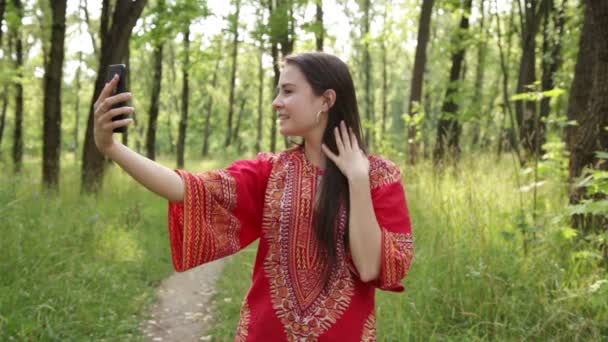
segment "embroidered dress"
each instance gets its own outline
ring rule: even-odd
[[[361,281],[342,238],[337,239],[337,265],[329,271],[325,258],[321,255],[312,224],[314,201],[324,172],[306,160],[302,146],[276,154],[260,153],[255,160],[237,161],[228,168],[202,173],[192,173],[176,169],[186,186],[184,202],[169,204],[169,231],[173,261],[176,271],[184,271],[213,260],[236,253],[255,240],[260,238],[250,289],[242,306],[235,341],[375,341],[374,293],[376,288],[398,292],[404,291],[401,281],[406,275],[413,257],[413,245],[410,220],[400,170],[394,163],[370,154],[370,180],[374,212],[381,228],[382,240],[381,272],[376,280],[366,283]],[[343,237],[346,231],[346,212],[342,209],[337,224],[337,233]],[[325,287],[324,274],[330,275]]]

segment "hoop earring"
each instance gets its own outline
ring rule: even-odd
[[[316,115],[316,124],[318,124],[320,119],[320,115],[322,112],[322,110],[319,110]]]

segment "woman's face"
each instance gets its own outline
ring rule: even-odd
[[[272,103],[273,109],[277,111],[279,123],[279,129],[281,134],[287,136],[301,136],[306,137],[317,131],[323,132],[326,121],[326,116],[322,112],[317,122],[317,112],[327,109],[325,98],[314,94],[312,88],[306,79],[304,75],[297,66],[286,64],[280,75],[279,82],[277,87],[278,94]]]

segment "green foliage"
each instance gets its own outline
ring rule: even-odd
[[[520,229],[530,229],[528,214],[520,209],[515,175],[508,159],[497,162],[487,156],[465,157],[457,170],[449,170],[439,177],[435,176],[430,162],[411,168],[403,167],[409,207],[412,218],[416,252],[413,264],[405,281],[406,294],[377,292],[378,341],[437,340],[472,341],[479,340],[509,341],[514,340],[604,340],[608,335],[608,275],[604,269],[597,267],[597,254],[589,251],[573,255],[577,232],[555,220],[564,204],[563,193],[557,187],[544,187],[540,189],[544,199],[538,220],[545,228],[536,232],[537,236],[526,255],[522,250]],[[215,298],[216,320],[211,335],[219,341],[231,341],[237,324],[240,305],[248,290],[255,254],[255,247],[251,247],[230,259],[218,284],[219,291]],[[525,202],[531,201],[531,193],[525,193]]]
[[[172,271],[171,257],[168,251],[166,220],[166,202],[137,185],[120,170],[113,169],[108,176],[103,193],[98,197],[81,197],[78,192],[79,166],[68,160],[63,161],[61,196],[55,197],[38,191],[40,183],[31,181],[41,166],[28,160],[24,172],[16,176],[0,172],[0,178],[13,180],[0,188],[0,227],[2,256],[0,264],[0,341],[19,340],[134,340],[142,338],[139,329],[146,307],[155,299],[156,286]]]

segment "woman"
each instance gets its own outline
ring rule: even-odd
[[[406,275],[413,256],[411,225],[399,168],[388,160],[365,153],[354,87],[348,67],[337,57],[323,53],[306,53],[287,57],[278,84],[278,94],[272,104],[278,113],[281,135],[303,137],[303,144],[277,154],[260,153],[255,160],[236,161],[229,168],[196,174],[181,170],[173,171],[139,155],[112,138],[112,129],[132,123],[131,119],[112,122],[111,116],[133,112],[132,106],[108,110],[113,104],[131,99],[130,93],[108,97],[117,79],[106,84],[96,104],[95,142],[100,151],[112,159],[145,187],[169,200],[169,232],[174,266],[177,271],[183,271],[234,253],[260,238],[251,287],[242,307],[235,340],[240,341],[348,341],[375,340],[374,292],[376,288],[398,292],[403,291],[402,280]]]

